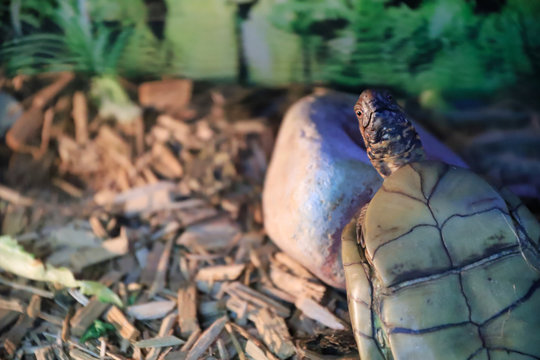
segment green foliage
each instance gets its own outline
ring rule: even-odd
[[[116,72],[120,56],[132,32],[131,28],[123,28],[116,31],[102,23],[91,23],[86,9],[82,6],[83,2],[79,2],[79,7],[71,0],[59,0],[51,19],[60,29],[60,33],[35,33],[16,38],[6,44],[2,50],[2,54],[5,59],[5,66],[8,73],[22,72],[27,73],[33,73],[45,71],[52,71],[73,70],[81,73],[94,74],[110,74]]]
[[[89,340],[99,338],[108,334],[116,331],[115,327],[112,324],[98,320],[95,320],[92,325],[88,328],[81,338],[80,341],[83,343]]]
[[[25,278],[35,280],[55,283],[70,288],[78,287],[82,293],[90,296],[94,295],[98,297],[100,301],[116,304],[121,307],[123,306],[119,297],[111,290],[102,284],[92,281],[76,280],[72,271],[64,267],[54,267],[36,260],[34,255],[24,250],[13,237],[5,235],[0,237],[0,269]]]
[[[399,6],[391,5],[389,0],[342,0],[333,2],[290,0],[275,7],[273,17],[275,26],[300,35],[318,36],[312,32],[321,23],[342,24],[334,30],[330,39],[321,43],[319,53],[325,55],[316,58],[323,73],[321,77],[327,82],[352,87],[375,85],[395,87],[416,95],[426,91],[432,94],[439,93],[448,98],[486,94],[516,83],[522,76],[540,76],[540,24],[537,20],[540,13],[540,3],[536,1],[510,0],[500,13],[474,14],[473,2],[462,0],[424,0],[418,8],[412,9],[403,4]]]
[[[43,22],[32,18],[39,3],[49,4],[41,18],[46,17],[59,30],[54,32],[44,32],[38,29],[32,33],[17,37],[5,43],[0,52],[3,59],[3,64],[8,74],[21,73],[31,74],[48,71],[61,71],[70,70],[89,75],[114,75],[120,73],[133,76],[144,75],[154,75],[167,69],[164,47],[160,43],[153,35],[145,24],[146,9],[142,0],[104,1],[64,0],[48,1],[28,0],[19,10],[21,21],[39,27]],[[18,0],[12,0],[13,4]]]

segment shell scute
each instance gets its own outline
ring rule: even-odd
[[[504,200],[493,187],[477,175],[465,169],[452,167],[445,173],[440,178],[429,199],[429,204],[434,216],[439,224],[443,224],[452,217],[459,216],[463,217],[496,209],[508,213],[507,205]],[[430,167],[427,163],[421,168]]]
[[[465,323],[465,324],[447,327],[424,333],[396,333],[390,334],[391,349],[396,359],[419,359],[442,360],[462,360],[467,359],[472,356],[475,352],[482,348],[482,343],[478,335],[477,330],[473,324]]]
[[[389,296],[383,297],[384,305],[382,313],[382,318],[385,325],[390,331],[395,328],[410,329],[419,332],[432,328],[450,324],[463,323],[469,320],[468,315],[467,304],[464,297],[454,291],[459,287],[459,277],[455,274],[451,274],[442,278],[438,281],[430,281],[403,288]]]
[[[511,217],[497,208],[467,216],[455,216],[448,219],[442,226],[441,234],[453,262],[454,266],[461,266],[497,252],[505,248],[516,247],[517,243],[517,236],[513,227]]]
[[[538,275],[533,272],[523,260],[520,253],[516,250],[515,252],[478,266],[463,271],[461,276],[462,280],[463,294],[470,306],[471,312],[470,317],[472,322],[482,326],[491,318],[505,309],[509,309],[524,299],[538,280]],[[536,325],[540,326],[540,322]]]
[[[372,259],[372,262],[377,270],[377,275],[382,283],[386,286],[443,271],[449,269],[451,264],[439,239],[439,232],[435,226],[418,226],[408,233],[400,237],[387,242],[377,248]],[[421,251],[415,251],[415,249],[421,249]]]

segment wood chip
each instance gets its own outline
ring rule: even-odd
[[[162,336],[149,339],[142,340],[134,343],[134,346],[142,348],[157,348],[175,346],[181,345],[185,343],[185,341],[179,338],[172,335]]]
[[[166,246],[161,242],[155,242],[151,251],[148,255],[146,261],[146,265],[142,271],[140,279],[140,283],[147,286],[151,286],[154,281],[156,272],[163,252]]]
[[[226,316],[225,316],[218,319],[207,329],[203,332],[190,350],[187,355],[186,360],[196,360],[200,358],[208,348],[217,338],[221,332],[224,328],[228,320]]]
[[[234,264],[230,265],[221,265],[205,267],[200,269],[195,278],[195,280],[200,281],[205,281],[209,282],[229,280],[236,280],[240,275],[245,268],[245,264]]]
[[[30,303],[26,309],[26,313],[29,317],[34,318],[34,319],[40,315],[41,311],[41,299],[42,298],[35,294],[31,297]]]
[[[127,309],[128,314],[129,314],[138,320],[145,320],[160,319],[164,317],[176,306],[176,302],[172,301],[155,301],[147,303],[129,306]]]
[[[178,313],[174,312],[165,317],[161,323],[160,328],[158,333],[158,337],[163,337],[167,336],[172,335],[174,325],[177,321],[177,314]],[[159,348],[152,348],[148,353],[145,360],[156,360],[161,352]],[[183,341],[182,339],[182,343],[186,343]]]
[[[154,171],[155,171],[162,176],[167,179],[177,179],[181,177],[184,173],[183,168],[179,161],[177,160],[178,156],[174,154],[169,148],[164,145],[160,143],[155,143],[151,151],[152,157],[152,161],[151,165]]]
[[[14,299],[8,299],[0,297],[0,308],[1,310],[14,311],[20,313],[25,313],[25,311],[26,305],[22,302],[20,300]]]
[[[272,309],[275,313],[282,317],[287,318],[290,314],[290,310],[285,306],[263,294],[242,284],[238,282],[234,282],[225,287],[225,291],[230,294],[260,307]]]
[[[196,244],[210,251],[222,249],[228,247],[239,232],[238,226],[227,217],[225,216],[221,216],[218,218],[188,226],[187,228],[178,239],[177,244],[189,247]]]
[[[290,269],[293,273],[300,277],[308,279],[317,279],[310,272],[297,262],[285,253],[281,252],[277,252],[274,257],[274,260]]]
[[[295,306],[302,311],[304,315],[319,322],[324,325],[332,329],[338,330],[342,330],[346,329],[346,327],[342,320],[341,320],[333,314],[326,308],[321,305],[312,299],[304,297],[299,297],[295,303]]]
[[[311,298],[318,302],[320,302],[324,295],[326,289],[324,285],[290,274],[276,266],[271,266],[270,277],[273,283],[279,288],[294,296],[303,296]]]
[[[180,288],[178,291],[178,319],[182,338],[183,337],[187,337],[194,332],[200,330],[197,318],[197,290],[194,284],[190,284]]]
[[[3,336],[4,340],[3,345],[8,354],[13,355],[19,346],[23,338],[27,335],[29,331],[32,327],[35,319],[31,318],[26,315],[21,315],[15,325]]]
[[[259,347],[252,341],[248,340],[246,344],[245,350],[248,355],[255,360],[268,360],[268,358],[263,350]]]
[[[88,140],[88,109],[85,95],[82,92],[78,91],[73,95],[73,106],[72,115],[75,125],[75,138],[78,144],[85,144]]]
[[[35,352],[36,360],[55,360],[54,351],[52,347],[53,346],[45,346],[35,350]]]
[[[70,319],[71,332],[74,336],[81,337],[90,325],[106,311],[111,305],[106,303],[101,302],[94,296],[87,305],[83,307],[76,311],[74,316]]]
[[[270,360],[278,360],[278,358],[268,350],[264,344],[258,339],[252,335],[246,330],[242,327],[234,323],[229,323],[230,326],[243,337],[249,341],[247,342],[252,342],[256,347],[263,351],[263,355]],[[259,352],[254,353],[259,355]],[[247,350],[246,348],[246,352],[247,354]]]
[[[258,332],[261,336],[264,342],[273,353],[281,359],[285,359],[291,356],[295,353],[295,348],[292,342],[285,320],[278,316],[272,315],[267,309],[262,308],[250,317],[250,320],[254,321]]]
[[[75,78],[74,74],[70,72],[63,72],[65,73],[60,73],[56,80],[36,93],[32,101],[32,106],[42,108],[47,104]]]
[[[149,297],[152,297],[159,292],[164,289],[165,285],[166,277],[168,270],[168,266],[173,244],[173,237],[169,236],[162,253],[157,266],[154,280],[149,290]]]
[[[14,311],[4,310],[0,310],[0,332],[1,332],[15,321],[19,317],[20,313]]]
[[[193,85],[191,80],[185,79],[168,79],[142,83],[139,87],[139,101],[141,105],[156,108],[154,109],[165,111],[172,114],[177,114],[183,110],[188,105],[191,98],[192,87]]]
[[[34,200],[32,198],[26,197],[22,195],[18,192],[8,187],[1,184],[0,185],[0,199],[7,201],[16,205],[27,206],[31,206],[34,204]]]
[[[106,320],[116,327],[121,337],[129,341],[132,341],[138,338],[140,335],[139,331],[133,326],[118,307],[112,306],[110,310],[106,314]]]
[[[75,253],[71,255],[70,260],[71,265],[75,272],[79,272],[86,267],[95,264],[120,256],[127,254],[129,250],[129,242],[125,231],[121,231],[119,237],[112,239],[103,241],[100,247],[95,247],[80,249]]]

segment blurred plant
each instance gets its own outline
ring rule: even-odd
[[[276,4],[270,16],[270,20],[274,26],[282,30],[288,31],[299,35],[302,42],[302,58],[305,81],[310,82],[313,80],[313,67],[318,57],[324,56],[324,49],[320,47],[325,45],[322,39],[334,36],[334,31],[346,25],[347,20],[345,15],[347,8],[342,0],[330,2],[322,0],[294,0]]]
[[[523,0],[509,0],[499,13],[479,14],[474,12],[474,2],[463,0],[425,0],[413,9],[402,3],[389,0],[341,0],[333,2],[290,0],[274,8],[274,13],[271,18],[275,26],[308,38],[315,36],[324,37],[324,41],[317,42],[318,49],[310,50],[318,55],[315,59],[322,72],[321,79],[332,84],[353,88],[369,85],[377,85],[395,87],[412,94],[419,94],[425,91],[430,92],[430,96],[451,98],[455,97],[482,96],[516,83],[517,79],[526,75],[540,77],[540,26],[537,19],[540,14],[540,3]],[[327,24],[326,34],[314,32],[322,24]]]
[[[85,1],[58,0],[58,4],[54,9],[51,19],[60,30],[60,33],[51,33],[39,32],[15,38],[4,45],[2,51],[7,74],[16,72],[33,73],[48,71],[56,71],[71,70],[92,75],[99,74],[112,74],[117,72],[118,62],[132,32],[132,28],[122,28],[114,30],[102,23],[91,23]]]

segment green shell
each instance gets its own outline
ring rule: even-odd
[[[517,234],[533,240],[532,248],[538,249],[540,234],[538,222],[516,198],[505,199],[481,178],[467,170],[432,161],[422,161],[403,166],[387,178],[366,209],[361,225],[362,248],[357,245],[355,220],[344,229],[342,247],[351,319],[362,360],[383,359],[540,359],[540,274],[524,258]],[[528,261],[539,254],[528,255]]]

